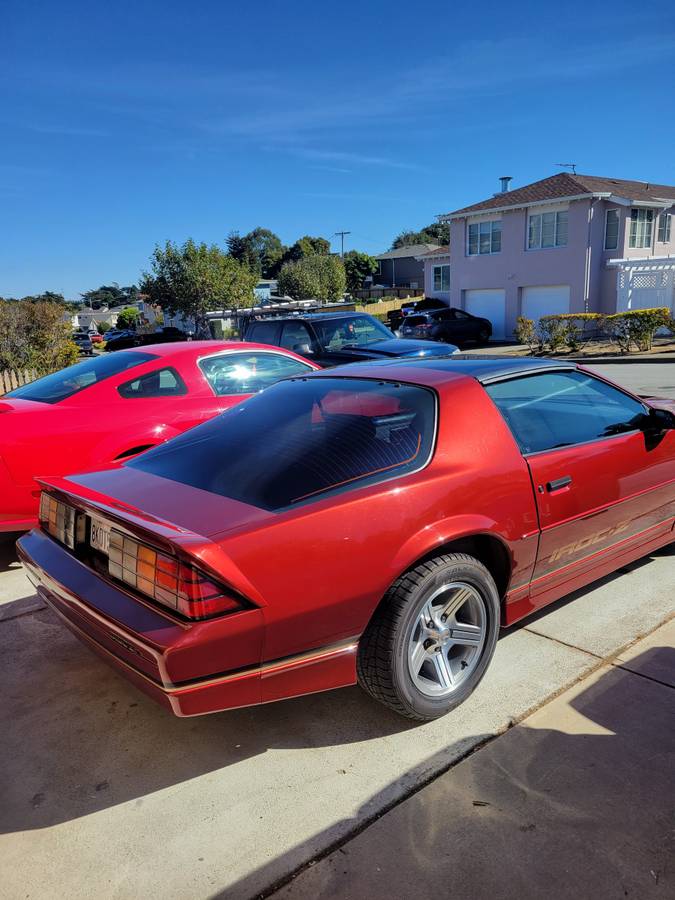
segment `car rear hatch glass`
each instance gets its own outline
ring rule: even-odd
[[[321,497],[327,492],[343,490],[419,470],[429,461],[435,436],[436,399],[433,391],[416,385],[352,378],[293,378],[271,387],[223,415],[188,432],[128,463],[128,467],[261,508],[274,511]]]

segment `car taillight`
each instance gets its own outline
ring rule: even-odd
[[[39,521],[43,529],[49,534],[71,549],[75,548],[75,543],[84,540],[85,519],[83,515],[77,513],[74,508],[43,491],[40,496]]]
[[[109,574],[162,604],[192,619],[201,619],[242,609],[243,603],[192,565],[157,551],[112,528],[110,534],[108,570]]]

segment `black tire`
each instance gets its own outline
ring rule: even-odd
[[[357,675],[360,686],[375,699],[405,717],[426,722],[440,717],[464,702],[477,686],[485,673],[494,653],[500,626],[500,597],[493,578],[485,566],[468,554],[453,553],[436,557],[407,572],[394,583],[383,599],[360,640],[357,661]],[[475,668],[450,696],[433,698],[420,691],[412,679],[408,664],[408,644],[422,608],[430,595],[442,585],[459,581],[469,584],[477,593],[483,604],[486,617],[486,636]]]
[[[486,328],[480,330],[478,337],[478,341],[481,343],[488,343],[491,336],[491,332]]]

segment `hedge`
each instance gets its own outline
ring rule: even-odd
[[[534,321],[521,316],[517,320],[515,334],[520,344],[525,344],[532,350],[556,352],[566,347],[572,351],[577,351],[590,339],[604,336],[619,346],[622,353],[628,353],[633,345],[639,350],[651,350],[655,333],[662,327],[675,331],[675,321],[667,308],[638,309],[607,315],[596,313],[573,313],[542,316],[536,325]]]

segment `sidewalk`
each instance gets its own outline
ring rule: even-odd
[[[550,900],[635,898],[642,900],[675,896],[675,618],[615,658],[409,798],[329,856],[309,868],[274,896],[279,900],[306,898],[407,898],[433,896],[467,900],[546,897]]]

